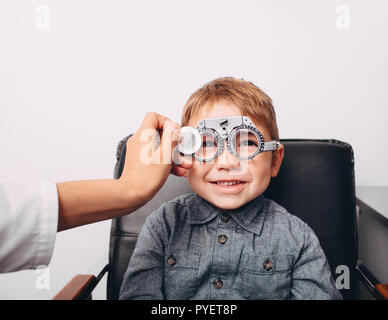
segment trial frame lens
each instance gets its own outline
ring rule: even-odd
[[[201,138],[201,145],[198,151],[194,153],[194,157],[199,161],[204,162],[202,161],[208,162],[214,160],[218,155],[222,153],[223,149],[223,140],[219,134],[215,130],[209,129],[205,129],[199,131]]]

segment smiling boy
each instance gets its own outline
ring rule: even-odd
[[[283,146],[279,143],[270,151],[252,153],[252,158],[245,158],[236,152],[237,139],[212,140],[203,132],[201,149],[212,148],[219,151],[211,161],[198,161],[200,152],[196,153],[194,165],[186,176],[194,193],[183,195],[164,204],[148,217],[141,231],[121,287],[119,299],[343,299],[335,286],[326,257],[315,234],[307,224],[270,199],[265,199],[263,195],[273,177],[277,176],[284,154]],[[275,114],[271,99],[253,83],[228,77],[214,80],[196,91],[188,100],[183,111],[182,126],[196,127],[203,120],[218,118],[245,117],[246,121],[252,121],[251,131],[247,130],[245,138],[240,138],[244,143],[246,153],[257,150],[259,142],[255,140],[258,136],[266,142],[279,140]],[[221,149],[219,144],[226,144]]]

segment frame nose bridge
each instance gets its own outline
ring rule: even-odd
[[[223,142],[224,146],[223,149],[220,154],[217,155],[216,160],[216,167],[219,168],[229,167],[234,168],[238,167],[240,164],[240,159],[233,155],[227,146],[227,140],[223,138]]]

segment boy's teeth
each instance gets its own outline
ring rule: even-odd
[[[229,182],[219,181],[216,183],[219,185],[224,185],[228,186],[238,184],[241,182],[239,181],[233,181]]]

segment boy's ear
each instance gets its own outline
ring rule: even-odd
[[[284,147],[281,143],[278,149],[273,152],[272,157],[271,173],[271,177],[276,177],[278,173],[283,159],[284,153]]]

